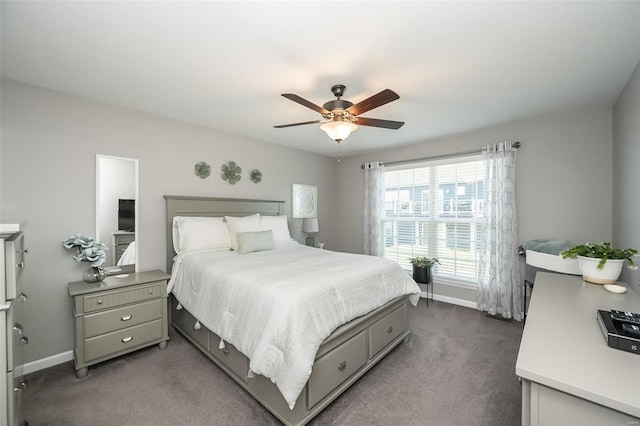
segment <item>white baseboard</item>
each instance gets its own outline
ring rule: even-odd
[[[23,374],[28,374],[53,366],[66,362],[73,360],[73,351],[71,350],[27,363],[23,364]]]
[[[433,297],[434,300],[440,301],[457,305],[471,308],[476,309],[478,303],[462,299],[454,298],[437,294],[434,294]],[[425,292],[421,292],[420,298],[427,298],[427,293]]]

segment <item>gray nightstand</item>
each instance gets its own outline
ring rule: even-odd
[[[75,347],[74,354],[76,374],[79,379],[87,375],[89,366],[157,343],[160,349],[165,349],[168,339],[167,282],[171,275],[159,270],[145,272],[133,273],[126,277],[111,276],[99,283],[73,282],[68,284],[69,295],[73,298],[73,309],[75,329]]]
[[[118,260],[119,261],[129,244],[135,241],[135,232],[122,231],[118,231],[112,233],[113,257],[113,265],[117,265]]]

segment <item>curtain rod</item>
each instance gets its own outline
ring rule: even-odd
[[[483,152],[484,148],[483,149],[479,149],[459,152],[427,157],[413,159],[403,160],[388,162],[380,162],[381,165],[390,166],[411,163],[447,158],[451,158],[461,156],[475,154],[479,154]],[[512,148],[517,148],[521,147],[521,142],[517,141],[512,143]],[[365,165],[361,164],[361,169],[365,169]]]

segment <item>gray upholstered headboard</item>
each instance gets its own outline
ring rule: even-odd
[[[166,205],[166,219],[167,269],[170,273],[173,263],[173,259],[176,254],[173,248],[172,230],[173,218],[176,216],[216,217],[227,216],[244,216],[259,213],[262,215],[278,215],[282,213],[284,201],[244,199],[220,198],[183,196],[175,196],[165,195]]]

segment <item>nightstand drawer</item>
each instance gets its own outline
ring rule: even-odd
[[[312,408],[326,396],[363,366],[367,361],[366,332],[362,331],[350,339],[315,361],[311,375],[308,382],[308,407]]]
[[[120,245],[127,245],[134,241],[135,241],[135,234],[130,234],[132,235],[116,235],[115,238],[115,244]]]
[[[406,312],[405,305],[402,305],[401,307],[388,314],[369,328],[369,341],[370,357],[372,358],[396,338],[402,334],[407,329]]]
[[[100,335],[108,332],[115,331],[147,322],[162,318],[162,304],[165,299],[158,299],[152,301],[131,305],[108,311],[87,315],[83,318],[84,322],[84,337],[88,338]]]
[[[88,295],[83,298],[83,304],[84,312],[92,312],[114,307],[121,306],[141,301],[162,297],[163,295],[162,287],[166,283],[163,281],[156,281],[143,286],[136,286],[135,288],[117,291],[100,293],[96,295]]]
[[[163,338],[162,325],[162,320],[157,320],[146,323],[114,332],[84,340],[85,354],[85,362],[86,362],[116,354],[158,339]]]

